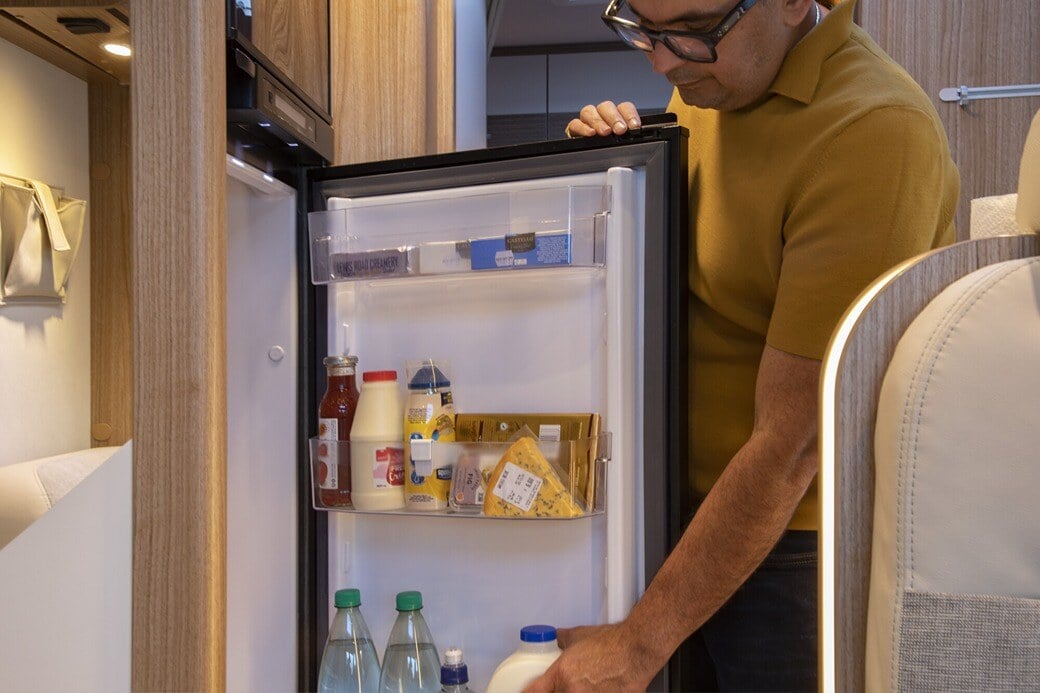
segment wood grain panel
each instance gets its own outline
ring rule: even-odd
[[[224,40],[224,3],[219,0],[200,2],[137,2],[131,8],[135,50],[132,84],[134,206],[133,211],[134,451],[133,690],[221,691],[225,685],[226,473],[226,224]]]
[[[454,151],[455,121],[454,103],[455,99],[455,75],[454,2],[437,1],[430,4],[431,17],[427,51],[427,66],[431,73],[427,86],[427,145],[433,154]]]
[[[325,110],[329,110],[329,0],[252,0],[252,42],[280,69],[309,96]]]
[[[1030,120],[1040,107],[1040,97],[972,101],[966,108],[939,100],[939,89],[960,86],[997,86],[1040,82],[1040,0],[1004,0],[1000,2],[979,2],[975,0],[860,0],[861,23],[880,45],[920,83],[935,104],[949,136],[953,157],[961,173],[962,188],[956,220],[959,240],[967,239],[971,198],[1017,191],[1018,165]]]
[[[116,56],[105,51],[102,46],[106,43],[130,44],[130,28],[107,9],[115,9],[125,17],[130,12],[127,3],[108,2],[105,7],[94,8],[78,6],[74,7],[27,7],[7,10],[15,17],[43,35],[116,78],[120,84],[129,85],[130,58]],[[95,18],[101,20],[111,28],[108,33],[78,35],[71,32],[59,22],[59,18],[71,16]]]
[[[90,84],[88,89],[91,175],[90,235],[91,253],[91,413],[93,445],[121,445],[131,438],[132,432],[133,359],[131,285],[131,134],[129,89],[108,78]]]
[[[113,5],[112,0],[3,0],[2,7],[105,7]]]
[[[109,75],[72,52],[30,29],[16,20],[6,12],[0,10],[0,38],[5,40],[41,58],[83,80],[89,82],[101,79],[112,79]]]
[[[837,562],[834,587],[836,596],[835,635],[838,691],[858,693],[864,689],[864,662],[873,521],[874,475],[874,430],[882,381],[899,339],[916,316],[938,294],[957,279],[981,267],[1001,261],[1040,254],[1040,235],[969,240],[909,261],[895,271],[858,320],[842,352],[836,391],[822,396],[836,398],[835,476],[837,518],[836,531]]]
[[[336,164],[381,160],[449,151],[454,150],[454,68],[453,5],[451,0],[388,0],[379,3],[357,2],[337,2],[332,5],[333,110]]]

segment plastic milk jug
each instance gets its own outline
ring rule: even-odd
[[[556,638],[556,627],[545,625],[531,625],[522,628],[520,634],[520,647],[496,668],[486,689],[486,693],[518,693],[544,673],[561,654]]]
[[[403,402],[398,386],[396,370],[383,371],[367,371],[363,373],[361,390],[350,436],[351,464],[351,499],[356,510],[391,510],[404,508],[404,459],[402,417]]]

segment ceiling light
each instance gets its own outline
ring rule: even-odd
[[[125,57],[129,57],[131,54],[131,50],[128,45],[115,43],[107,43],[102,46],[106,51],[114,55]]]

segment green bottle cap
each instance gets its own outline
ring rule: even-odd
[[[361,605],[361,601],[360,590],[355,588],[337,590],[335,593],[334,603],[336,608],[340,608],[357,607]]]
[[[396,609],[399,611],[414,611],[422,608],[422,596],[420,592],[416,591],[405,591],[397,594],[396,599]]]

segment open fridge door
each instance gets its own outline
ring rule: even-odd
[[[591,483],[569,488],[584,512],[572,519],[508,519],[448,511],[328,512],[327,594],[344,587],[360,587],[365,615],[380,653],[393,625],[395,593],[411,589],[423,593],[424,612],[440,651],[455,645],[464,649],[473,688],[484,689],[496,665],[515,648],[521,626],[538,623],[566,626],[617,621],[625,616],[662,560],[673,531],[669,514],[676,443],[673,421],[684,419],[684,385],[674,388],[684,335],[674,336],[675,310],[665,278],[676,271],[668,265],[678,221],[665,204],[676,188],[673,166],[654,159],[679,150],[658,142],[638,152],[607,148],[484,165],[337,178],[335,170],[323,172],[314,188],[317,209],[309,217],[312,280],[327,287],[318,293],[325,320],[316,326],[318,354],[356,354],[359,380],[364,371],[397,370],[403,381],[405,361],[428,359],[450,362],[451,390],[458,413],[577,413],[598,415],[588,472]],[[447,443],[439,446],[449,458],[455,450]],[[532,432],[551,441],[553,430]]]

